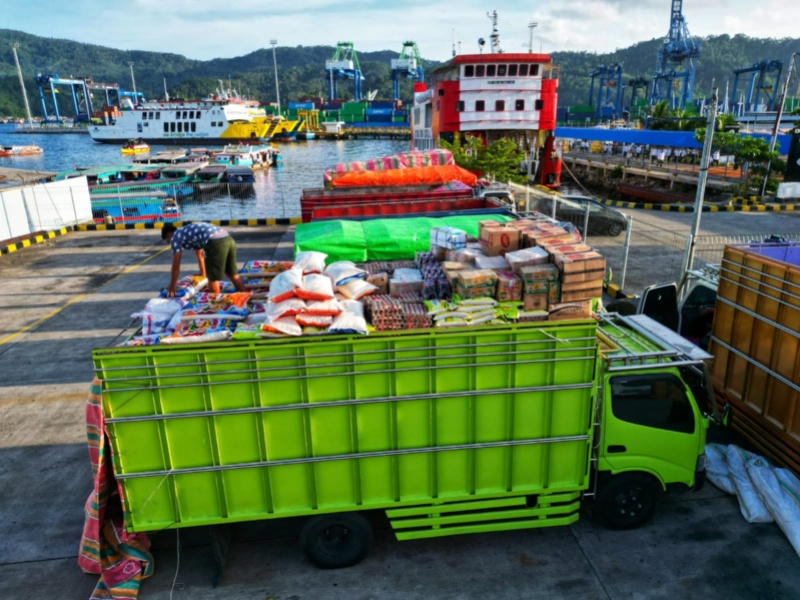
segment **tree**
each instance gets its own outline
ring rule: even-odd
[[[526,175],[520,174],[519,165],[524,156],[518,151],[515,141],[508,139],[499,139],[488,146],[484,145],[481,138],[474,136],[466,136],[463,140],[457,140],[451,144],[444,140],[438,141],[441,147],[452,152],[457,165],[491,179],[504,182],[511,181],[522,183],[526,182]]]
[[[741,194],[746,192],[751,188],[761,189],[761,183],[769,165],[769,173],[778,172],[783,168],[783,162],[778,160],[779,152],[769,150],[769,144],[764,138],[754,138],[750,136],[743,136],[731,131],[715,132],[712,142],[712,149],[717,150],[722,154],[734,156],[735,161],[734,166],[741,166],[740,180],[736,188],[736,193]],[[705,140],[706,128],[700,128],[695,133],[695,138],[698,143],[704,144]],[[768,182],[767,186],[770,190],[776,184]]]

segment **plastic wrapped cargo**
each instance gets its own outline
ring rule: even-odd
[[[400,186],[430,184],[441,184],[453,181],[459,181],[470,186],[476,186],[478,177],[471,172],[456,165],[448,165],[446,166],[431,166],[410,168],[390,169],[382,171],[354,171],[335,177],[330,184],[334,187],[361,187],[384,186]]]
[[[346,163],[340,163],[324,171],[323,178],[326,186],[338,175],[353,171],[380,171],[392,169],[438,165],[455,165],[451,151],[441,149],[439,150],[414,151],[385,156],[365,161],[353,161]]]

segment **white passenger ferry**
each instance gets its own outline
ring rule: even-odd
[[[259,111],[255,102],[232,97],[216,96],[200,100],[164,100],[146,101],[136,105],[129,105],[125,110],[103,113],[103,124],[89,125],[89,133],[94,141],[106,143],[124,143],[133,138],[140,138],[149,144],[191,144],[197,142],[210,145],[222,145],[232,143],[263,143],[268,139],[271,122],[263,111]]]

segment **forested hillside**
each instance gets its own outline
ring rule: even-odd
[[[137,89],[150,98],[162,98],[164,77],[171,97],[197,98],[211,93],[218,87],[220,78],[244,94],[265,102],[275,102],[275,92],[272,49],[262,49],[244,56],[203,61],[194,60],[175,54],[140,51],[124,51],[66,40],[39,37],[16,31],[0,29],[0,115],[24,115],[24,108],[10,46],[13,42],[19,43],[19,56],[32,109],[35,115],[41,115],[42,110],[33,78],[34,73],[54,73],[63,77],[91,76],[95,81],[120,83],[125,89],[131,90],[129,62],[133,62]],[[703,39],[703,54],[699,61],[695,96],[708,95],[713,78],[723,90],[726,80],[732,80],[732,70],[763,60],[781,60],[787,65],[792,51],[800,51],[800,39],[758,39],[740,35],[734,36],[722,35]],[[561,67],[560,100],[562,106],[587,103],[590,79],[587,75],[595,66],[619,62],[624,67],[624,81],[637,76],[651,78],[661,41],[653,39],[607,54],[584,52],[554,52],[553,61]],[[326,96],[324,62],[333,56],[334,48],[326,46],[276,48],[281,99],[284,104],[303,96]],[[378,52],[362,52],[357,55],[365,77],[364,90],[377,90],[377,98],[391,97],[390,59],[397,57],[397,52],[387,50]],[[347,99],[352,89],[350,82],[340,82],[340,94]],[[59,95],[63,114],[71,115],[70,101]],[[400,89],[405,98],[411,96],[411,81],[404,81]],[[422,60],[427,74],[438,63]]]

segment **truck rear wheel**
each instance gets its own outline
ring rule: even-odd
[[[594,512],[597,517],[611,529],[621,530],[638,528],[650,520],[655,510],[658,498],[659,490],[656,481],[650,476],[640,473],[624,473],[613,477],[602,486],[595,501]]]
[[[342,513],[338,514],[316,516],[307,520],[300,533],[300,545],[309,560],[318,567],[326,569],[332,569],[350,567],[360,562],[368,553],[372,543],[373,533],[371,525],[363,516],[357,513]]]

